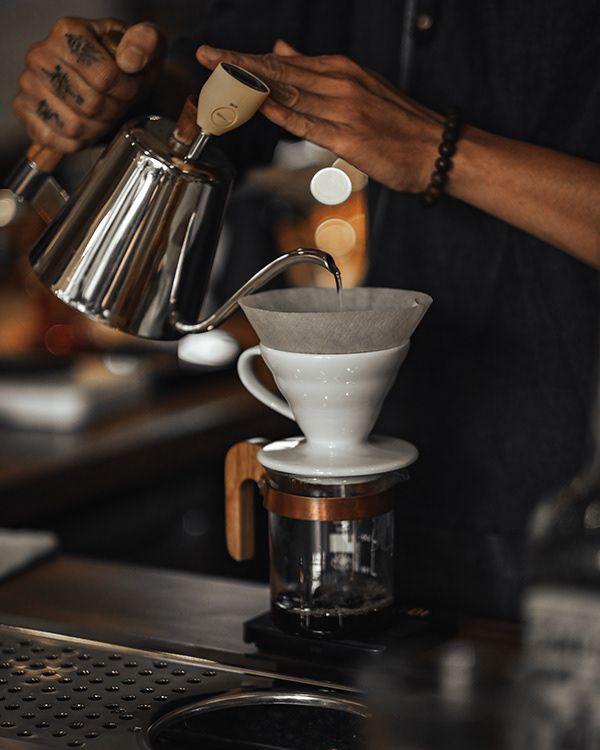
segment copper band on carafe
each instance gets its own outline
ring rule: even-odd
[[[265,509],[275,514],[298,520],[317,521],[332,521],[355,520],[375,517],[392,510],[394,499],[394,488],[371,494],[354,497],[332,497],[318,498],[283,492],[272,487],[266,480],[261,490]]]

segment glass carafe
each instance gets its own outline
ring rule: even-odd
[[[265,439],[254,439],[235,444],[227,453],[225,464],[226,545],[231,556],[238,561],[251,559],[254,554],[254,505],[257,487],[269,516],[271,609],[274,625],[293,634],[340,638],[371,633],[387,625],[391,619],[394,599],[394,505],[401,489],[399,485],[409,477],[405,468],[362,477],[323,477],[299,476],[266,468],[257,458]]]
[[[402,472],[391,472],[365,481],[351,482],[341,479],[308,481],[297,477],[267,471],[263,493],[269,516],[271,610],[274,623],[281,629],[298,634],[344,637],[372,632],[388,624],[394,599],[394,514],[392,504],[392,488],[406,475]]]

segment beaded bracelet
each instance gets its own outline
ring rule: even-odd
[[[432,207],[442,194],[448,178],[448,173],[453,166],[452,157],[456,150],[456,144],[459,138],[462,119],[461,110],[457,107],[451,107],[448,112],[444,125],[441,142],[438,148],[438,157],[435,162],[435,169],[432,173],[429,184],[421,196],[422,201],[426,207]]]

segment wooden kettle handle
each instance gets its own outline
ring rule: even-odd
[[[193,143],[199,132],[199,128],[196,123],[197,111],[196,104],[192,96],[188,96],[185,101],[174,130],[173,135],[178,142],[186,146],[190,146]]]
[[[258,452],[268,441],[260,437],[235,444],[227,453],[225,461],[225,517],[227,550],[236,561],[250,560],[254,555],[254,510],[255,488],[264,475],[264,469],[257,459]]]
[[[33,142],[27,150],[27,157],[30,161],[34,162],[41,171],[48,174],[54,171],[62,159],[64,155],[63,153],[37,143]],[[123,34],[116,30],[111,30],[103,35],[100,40],[104,48],[114,57],[118,46],[122,38]]]

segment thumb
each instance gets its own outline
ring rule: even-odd
[[[278,55],[283,56],[295,56],[301,54],[296,49],[282,39],[278,39],[275,43],[273,47],[273,52]]]
[[[153,60],[158,56],[162,41],[162,37],[154,25],[146,22],[142,22],[129,27],[124,34],[118,46],[115,57],[117,65],[124,73],[133,74],[140,72]]]
[[[124,22],[113,18],[103,18],[101,19],[93,19],[86,22],[91,28],[98,39],[110,32],[113,31],[125,33],[127,26]]]

